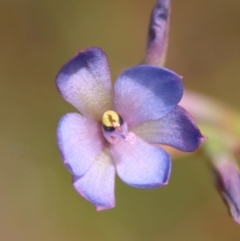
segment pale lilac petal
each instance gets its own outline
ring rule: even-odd
[[[98,154],[103,148],[105,144],[105,141],[102,134],[101,126],[97,123],[89,119],[83,117],[79,114],[75,113],[69,113],[62,117],[59,123],[57,131],[57,136],[59,149],[61,153],[64,164],[73,175],[78,176],[83,176],[90,167]]]
[[[80,177],[81,178],[75,177],[73,179],[73,183],[74,187],[86,200],[90,202],[96,207],[97,211],[113,208],[115,205],[114,187],[115,177],[115,167],[113,163],[111,155],[108,149],[105,149],[97,156],[95,161],[91,167],[84,176]]]
[[[56,78],[56,83],[59,91],[62,95],[66,101],[70,103],[80,111],[84,116],[94,118],[92,119],[100,120],[105,110],[111,109],[112,105],[112,87],[109,68],[107,58],[105,54],[101,49],[97,48],[90,48],[78,54],[62,67],[58,74]]]
[[[157,120],[145,122],[133,128],[132,131],[137,135],[144,139],[146,142],[165,144],[174,147],[182,151],[189,152],[195,151],[200,145],[205,138],[202,135],[199,129],[189,114],[181,107],[177,106],[174,110],[162,118]]]
[[[183,91],[183,87],[181,79],[177,74],[167,69],[148,65],[140,65],[124,71],[118,78],[114,86],[115,93],[114,102],[115,110],[119,113],[129,126],[135,126],[145,121],[158,119],[169,113],[175,107],[182,97]]]
[[[116,144],[110,146],[111,150],[116,167],[118,175],[123,181],[129,185],[140,188],[150,188],[159,187],[163,185],[167,184],[170,175],[171,167],[171,163],[170,156],[162,148],[147,143],[138,137],[136,135],[134,141],[125,141],[121,140]]]

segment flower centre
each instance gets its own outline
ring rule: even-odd
[[[119,140],[132,141],[134,137],[134,134],[128,132],[128,127],[126,123],[119,114],[114,111],[110,110],[109,110],[105,112],[104,113],[102,117],[102,128],[104,136],[111,144],[114,144],[118,142]]]

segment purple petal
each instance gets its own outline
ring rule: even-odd
[[[62,67],[58,74],[56,78],[56,82],[59,92],[61,93],[65,100],[72,104],[75,107],[85,116],[100,120],[104,111],[111,109],[112,97],[112,87],[109,68],[107,58],[105,54],[101,49],[97,48],[90,48],[78,54]]]
[[[167,183],[170,175],[171,167],[171,163],[170,156],[161,148],[147,143],[138,137],[136,135],[134,141],[119,141],[117,144],[111,145],[111,150],[116,167],[118,175],[123,181],[129,185],[140,188],[150,188],[159,187]]]
[[[158,119],[169,113],[175,107],[182,97],[183,91],[183,87],[181,79],[178,75],[171,71],[166,69],[148,65],[140,65],[125,71],[119,76],[114,87],[115,91],[115,110],[119,113],[129,126],[135,126],[140,123],[150,120]]]
[[[79,114],[75,113],[69,113],[64,116],[61,119],[58,126],[57,135],[59,149],[61,153],[64,164],[73,175],[80,176],[86,173],[94,161],[99,152],[103,149],[105,142],[103,137],[101,128],[99,124],[89,119],[83,117]]]
[[[177,106],[174,110],[167,115],[160,119],[146,122],[132,129],[134,133],[142,138],[147,142],[165,144],[174,147],[182,151],[189,152],[195,151],[204,140],[206,138],[202,136],[200,131],[195,123],[189,114],[181,106]]]
[[[91,167],[85,175],[79,178],[74,176],[73,180],[73,184],[78,193],[83,196],[86,200],[90,202],[96,207],[97,211],[113,208],[115,205],[114,189],[115,175],[115,167],[112,160],[109,150],[105,149],[97,156],[95,161]]]

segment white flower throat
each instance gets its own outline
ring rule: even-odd
[[[102,128],[104,136],[108,142],[112,144],[116,144],[119,140],[123,140],[131,143],[134,141],[135,137],[135,136],[132,132],[128,132],[128,128],[127,124],[122,118],[119,114],[114,111],[110,110],[109,110],[105,112],[104,113],[102,117]]]

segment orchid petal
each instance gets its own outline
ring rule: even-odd
[[[97,120],[97,121],[101,119],[103,112],[111,108],[112,98],[112,87],[109,68],[107,58],[105,54],[101,49],[97,48],[90,48],[78,54],[62,67],[58,74],[56,78],[56,83],[59,91],[62,95],[66,101],[70,103],[80,111],[84,116],[92,118]]]
[[[64,164],[73,175],[78,176],[83,176],[90,167],[94,161],[99,152],[103,149],[105,141],[103,137],[101,128],[99,124],[89,119],[83,117],[79,114],[75,113],[69,113],[64,116],[61,119],[58,126],[57,135],[59,149],[61,153]]]
[[[174,110],[162,118],[157,120],[150,121],[143,123],[138,126],[133,128],[132,131],[137,135],[146,141],[152,143],[156,143],[165,144],[173,147],[185,152],[191,152],[196,150],[203,141],[205,139],[189,114],[181,107],[177,106]]]
[[[96,207],[97,211],[113,208],[115,205],[114,187],[115,177],[115,167],[112,160],[109,150],[105,149],[101,152],[100,152],[95,161],[91,167],[84,176],[80,177],[81,178],[75,177],[73,179],[73,183],[74,187],[77,191],[81,195],[87,200],[92,203]]]
[[[123,72],[118,78],[115,84],[115,103],[114,101],[115,109],[130,126],[135,126],[145,121],[158,119],[169,113],[175,107],[182,97],[183,91],[183,87],[181,79],[177,74],[167,69],[148,65],[141,65],[129,69]]]
[[[170,157],[165,150],[157,146],[151,145],[147,143],[135,135],[134,140],[130,141],[125,141],[121,140],[115,144],[110,147],[119,177],[126,183],[131,186],[142,188],[150,188],[159,187],[167,183],[170,175],[171,167],[171,162]]]

